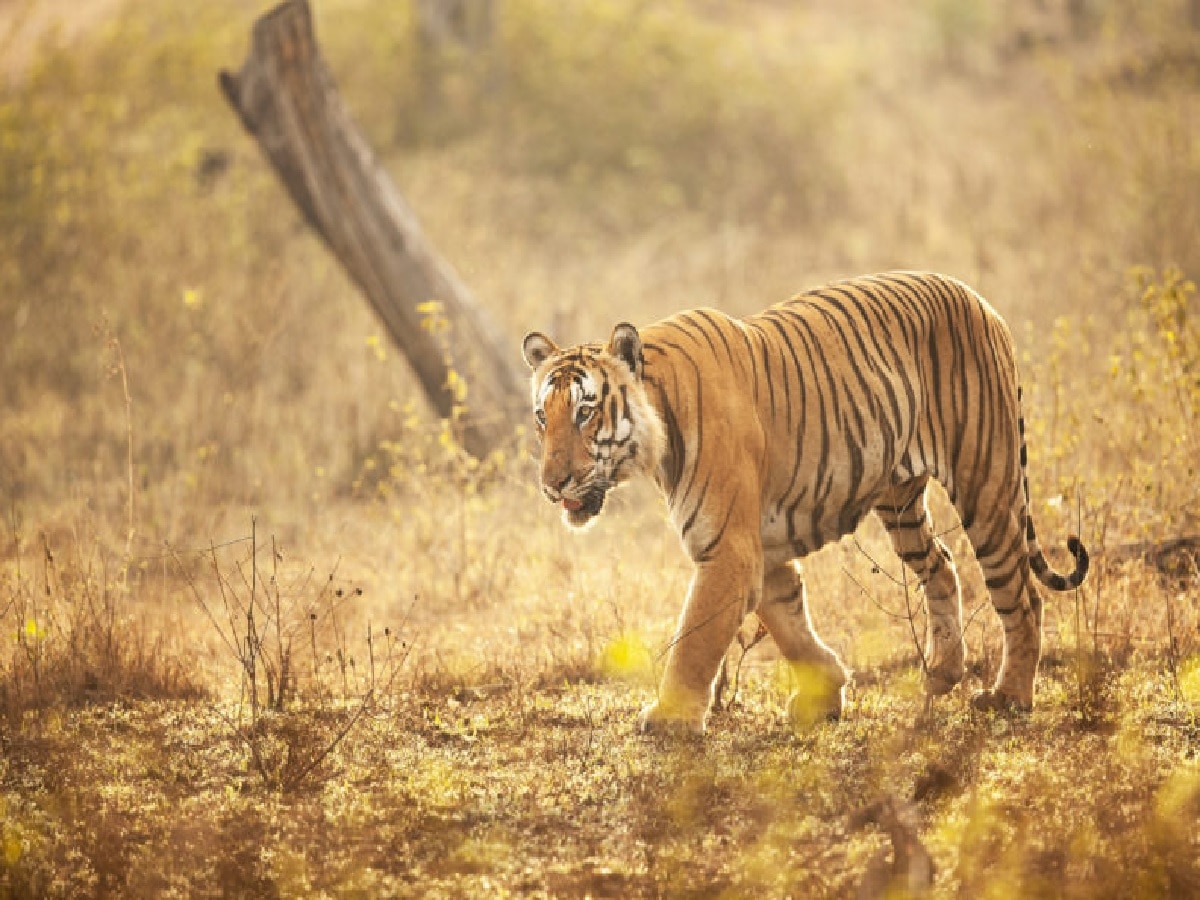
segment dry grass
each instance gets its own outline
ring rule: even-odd
[[[1012,324],[1023,359],[1035,510],[1046,546],[1079,529],[1097,559],[1087,586],[1050,602],[1038,711],[1016,720],[971,714],[964,698],[996,668],[1000,633],[953,511],[938,497],[934,517],[961,561],[972,664],[966,685],[925,714],[899,565],[876,522],[805,562],[817,626],[858,673],[844,723],[795,732],[783,723],[786,675],[768,641],[746,654],[737,699],[699,744],[636,737],[633,716],[649,698],[690,572],[649,485],[621,491],[584,540],[567,532],[539,496],[519,437],[487,474],[448,446],[361,300],[299,221],[214,88],[215,69],[240,61],[252,16],[242,3],[174,4],[135,0],[124,13],[40,49],[0,98],[0,383],[0,892],[16,896],[140,895],[848,895],[888,857],[885,833],[864,810],[905,809],[936,867],[935,894],[970,896],[1186,896],[1200,892],[1200,610],[1194,561],[1182,556],[1164,570],[1120,549],[1198,530],[1196,280],[1200,275],[1200,42],[1179,4],[1061,3],[786,4],[505,2],[496,57],[449,61],[440,105],[422,107],[408,5],[359,0],[316,4],[320,37],[343,92],[434,239],[514,338],[535,326],[571,342],[697,304],[744,313],[824,279],[892,267],[941,269],[976,283]]]

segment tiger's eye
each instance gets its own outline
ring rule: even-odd
[[[576,423],[578,427],[583,427],[594,415],[595,408],[591,406],[580,406],[577,411],[576,416]]]
[[[534,413],[535,415],[535,419],[538,425],[544,428],[546,424],[546,415],[544,409],[539,407],[535,409]]]

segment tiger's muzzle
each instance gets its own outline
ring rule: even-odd
[[[607,493],[613,485],[605,479],[593,479],[581,492],[571,491],[570,496],[544,486],[543,490],[550,502],[561,503],[568,523],[575,527],[581,527],[591,521],[602,510]]]

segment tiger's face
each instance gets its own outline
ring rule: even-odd
[[[664,440],[663,423],[647,397],[642,381],[643,359],[641,339],[632,324],[617,325],[607,346],[588,344],[561,349],[542,333],[530,333],[523,341],[524,356],[532,371],[532,400],[535,428],[541,444],[540,475],[542,491],[549,500],[563,506],[566,523],[574,527],[586,526],[601,510],[608,491],[639,472],[653,473],[661,457]]]

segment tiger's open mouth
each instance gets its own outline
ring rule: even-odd
[[[565,499],[561,503],[566,512],[568,521],[572,526],[579,527],[587,523],[599,513],[603,506],[607,489],[597,486],[590,488],[581,500]]]

